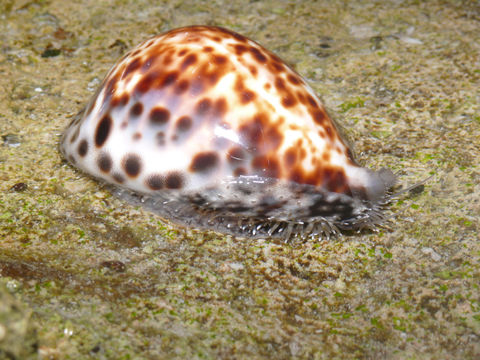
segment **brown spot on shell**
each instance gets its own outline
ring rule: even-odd
[[[147,41],[144,46],[144,49],[146,49],[152,45],[154,44],[155,40],[156,39],[151,39]]]
[[[222,55],[213,55],[212,60],[216,65],[221,65],[225,64],[228,60],[228,58],[226,56]]]
[[[238,163],[245,160],[245,155],[244,150],[239,147],[236,147],[229,149],[226,154],[227,161],[230,163],[235,164],[233,163]]]
[[[167,123],[170,117],[170,113],[169,110],[163,107],[159,106],[152,108],[149,115],[150,120],[153,124],[160,125]]]
[[[240,96],[240,100],[242,104],[246,104],[254,100],[256,95],[255,94],[253,91],[249,90],[245,90],[241,92]]]
[[[297,102],[295,98],[292,97],[294,96],[288,95],[282,98],[282,105],[288,108],[296,105]]]
[[[280,131],[277,125],[270,122],[267,115],[264,113],[259,113],[250,121],[244,123],[239,129],[240,137],[244,144],[247,148],[254,149],[260,153],[276,150],[283,140],[283,135]]]
[[[326,189],[333,192],[343,193],[351,195],[350,191],[344,171],[340,168],[336,168],[330,167],[332,168],[324,168],[322,173],[323,177],[323,182]]]
[[[108,173],[111,170],[113,163],[111,156],[107,153],[105,152],[101,152],[103,153],[100,153],[97,159],[97,164],[99,168],[102,172]]]
[[[129,74],[139,69],[142,64],[142,62],[140,58],[135,58],[134,60],[129,62],[122,74],[121,79],[122,79],[126,78]]]
[[[129,58],[132,58],[139,54],[142,51],[139,49],[136,50],[128,54]],[[110,48],[112,47],[111,45]],[[120,45],[119,43],[118,45]],[[123,48],[123,45],[122,46]]]
[[[307,104],[306,96],[305,96],[303,91],[297,91],[297,95],[296,93],[298,99],[301,103],[305,105],[306,104]]]
[[[175,52],[175,50],[173,46],[165,46],[161,48],[161,49],[163,57],[163,65],[166,67],[170,65],[174,61],[174,57],[173,56]]]
[[[143,104],[139,102],[136,102],[132,107],[130,111],[130,115],[133,117],[137,117],[141,115],[143,111]]]
[[[165,182],[165,184],[168,189],[179,189],[183,187],[184,183],[184,179],[181,173],[176,171],[174,172],[170,172],[167,176]]]
[[[129,99],[130,98],[128,93],[123,93],[122,95],[116,96],[113,97],[110,103],[111,108],[119,106],[122,107],[126,105],[128,103]]]
[[[285,91],[286,89],[286,87],[284,79],[280,77],[277,77],[275,80],[275,87],[276,87],[278,91]]]
[[[328,125],[325,125],[324,128],[327,134],[327,135],[330,139],[334,139],[334,133],[332,127]]]
[[[163,65],[166,67],[173,63],[173,56],[172,58],[171,54],[166,54],[163,59]]]
[[[176,71],[172,71],[172,72],[167,73],[163,78],[160,83],[159,86],[161,88],[165,87],[175,82],[177,79],[179,75],[180,74]]]
[[[122,165],[124,169],[128,176],[134,178],[138,176],[140,174],[142,166],[141,158],[138,155],[134,154],[128,154],[126,155],[125,155],[122,161]]]
[[[306,175],[302,168],[300,166],[296,166],[295,168],[290,171],[289,176],[290,181],[295,182],[301,184],[308,184],[308,181],[305,175]]]
[[[145,181],[146,186],[150,188],[152,190],[158,190],[162,189],[165,185],[165,178],[162,176],[158,174],[153,174],[149,176],[148,177]]]
[[[112,177],[116,182],[121,184],[124,183],[125,179],[124,176],[118,173],[114,173],[113,172]]]
[[[257,174],[263,176],[271,178],[280,178],[280,167],[278,161],[275,157],[271,156],[266,156],[258,156],[253,159],[252,164],[253,169],[257,170]]]
[[[188,90],[189,85],[189,81],[185,79],[182,80],[178,82],[177,83],[175,87],[175,93],[178,94],[178,95],[183,93]]]
[[[290,73],[287,77],[287,79],[290,83],[294,85],[298,85],[301,84],[301,81],[299,77],[291,74]]]
[[[298,155],[297,154],[298,150],[296,149],[298,148],[292,147],[285,152],[284,157],[284,163],[286,168],[290,168],[294,166],[297,160]]]
[[[142,76],[140,80],[135,87],[135,92],[140,94],[144,94],[145,93],[151,89],[154,83],[158,78],[159,74],[156,72],[150,72]]]
[[[245,143],[249,148],[254,148],[261,143],[263,135],[263,126],[261,120],[255,119],[253,121],[245,123],[239,128],[239,132],[241,135],[241,137]]]
[[[95,143],[97,147],[102,147],[106,141],[110,133],[113,123],[111,118],[109,114],[107,112],[102,118],[98,124],[96,129],[95,136]]]
[[[195,109],[196,114],[200,116],[203,116],[207,114],[207,113],[210,109],[212,105],[212,103],[210,99],[206,98],[203,99],[197,102]]]
[[[318,107],[318,105],[314,98],[309,94],[307,92],[307,96],[306,97],[309,104],[313,107]]]
[[[224,34],[226,38],[231,37],[235,38],[238,42],[248,42],[248,39],[244,36],[240,34],[234,32],[224,28],[219,27],[215,27],[215,30],[223,33]]]
[[[177,131],[183,132],[188,131],[191,127],[193,123],[191,118],[187,116],[181,116],[176,122],[175,126]]]
[[[155,58],[150,57],[147,61],[144,62],[141,68],[141,72],[144,73],[148,71],[154,62]]]
[[[155,137],[156,141],[157,144],[161,146],[165,145],[165,133],[162,131],[158,131]]]
[[[88,144],[87,140],[83,139],[84,140],[80,141],[77,151],[78,151],[78,153],[81,157],[85,157],[87,153],[88,149]]]
[[[249,49],[249,50],[252,55],[257,61],[261,63],[265,63],[267,60],[267,59],[263,52],[255,47],[251,46]]]
[[[105,99],[104,101],[108,101],[115,92],[116,86],[121,75],[117,73],[104,80],[101,86],[104,89]],[[91,111],[90,109],[89,112]]]
[[[219,160],[218,154],[215,152],[202,152],[204,153],[199,153],[195,155],[190,165],[189,169],[193,172],[206,172],[212,170],[218,164]]]
[[[197,61],[197,56],[194,54],[190,54],[184,59],[181,65],[181,70],[184,71],[190,66],[196,63]]]
[[[280,61],[274,60],[269,65],[273,70],[273,72],[280,73],[284,71],[285,71],[285,67]]]
[[[256,95],[252,90],[246,89],[244,84],[243,77],[239,76],[238,75],[235,84],[235,90],[237,93],[242,104],[246,104],[255,99]]]
[[[326,114],[322,110],[318,109],[312,112],[314,113],[312,114],[314,121],[318,124],[322,126],[324,126],[324,125],[326,118]]]
[[[213,72],[206,73],[208,72],[203,73],[203,75],[208,82],[209,85],[212,86],[216,84],[219,79],[219,72],[217,71],[213,71]]]
[[[217,99],[214,104],[214,116],[220,117],[224,116],[227,111],[227,102],[225,98],[224,97],[220,97],[222,98]]]
[[[240,56],[248,50],[246,46],[242,44],[237,44],[234,46],[235,52],[236,54]]]

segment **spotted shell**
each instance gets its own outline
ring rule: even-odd
[[[395,176],[388,170],[373,171],[359,166],[321,102],[304,80],[278,57],[252,40],[224,28],[205,26],[192,26],[172,30],[143,42],[125,55],[110,71],[92,99],[69,125],[62,136],[60,149],[70,163],[89,174],[115,186],[114,191],[145,206],[163,216],[186,225],[217,230],[235,235],[284,237],[328,235],[342,229],[355,229],[374,225],[384,219],[380,209],[387,198],[387,191],[395,183]]]

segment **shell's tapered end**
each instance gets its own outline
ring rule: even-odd
[[[368,169],[370,181],[369,185],[367,188],[367,194],[370,201],[375,204],[380,202],[385,199],[388,191],[390,189],[395,185],[397,181],[397,177],[390,169],[383,168],[375,172]]]

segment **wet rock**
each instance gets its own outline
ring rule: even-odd
[[[13,296],[9,292],[3,284],[0,284],[0,358],[13,359],[32,359],[37,358],[37,337],[35,329],[32,324],[31,317],[32,311],[22,304]]]

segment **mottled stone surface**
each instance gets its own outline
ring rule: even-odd
[[[479,245],[480,181],[480,62],[480,6],[474,1],[341,2],[337,1],[258,2],[186,1],[153,2],[147,1],[6,1],[0,2],[0,275],[23,309],[36,333],[31,340],[43,358],[105,358],[109,359],[158,358],[376,358],[451,358],[474,359],[480,355]],[[390,206],[395,217],[390,228],[378,233],[351,233],[336,239],[288,243],[234,238],[176,228],[151,214],[114,198],[102,185],[67,166],[58,152],[59,133],[94,91],[110,66],[130,47],[151,36],[171,28],[193,24],[220,25],[249,36],[291,63],[310,83],[342,125],[363,164],[372,168],[388,167],[397,172],[405,186],[434,175],[421,193],[405,195]],[[0,341],[0,351],[8,350]]]
[[[32,310],[17,300],[10,292],[15,292],[17,284],[16,280],[5,281],[1,278],[0,283],[0,359],[30,359],[37,358],[37,348],[38,342],[34,325],[31,319]]]

